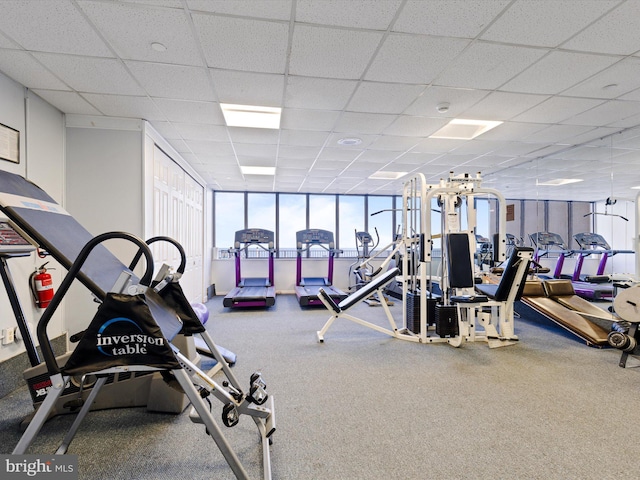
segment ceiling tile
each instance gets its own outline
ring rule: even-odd
[[[193,21],[200,39],[208,67],[225,69],[284,74],[288,41],[288,23],[253,20],[241,18],[221,17],[211,15],[193,14]]]
[[[13,49],[17,49],[21,47],[16,43],[11,40],[7,37],[0,31],[0,48]]]
[[[439,153],[419,153],[411,151],[404,154],[399,160],[405,164],[416,165],[423,165],[428,163],[442,155]]]
[[[385,164],[393,161],[397,156],[396,152],[380,150],[366,150],[358,157],[357,164],[377,164],[376,169]]]
[[[92,94],[83,94],[84,98],[102,112],[104,115],[131,118],[142,118],[150,121],[157,120],[166,120],[166,118],[150,98],[146,97],[139,97],[114,95]]]
[[[305,25],[295,25],[291,50],[289,71],[292,75],[315,76],[329,78],[358,79],[362,76],[382,37],[382,33],[367,31],[354,31]]]
[[[523,122],[548,123],[557,123],[590,109],[602,103],[602,100],[596,100],[555,96],[514,117],[513,120]]]
[[[539,49],[493,44],[482,42],[473,44],[458,57],[452,63],[447,69],[434,80],[434,84],[442,86],[487,89],[495,89],[502,85],[539,59],[547,52],[543,49]]]
[[[451,88],[436,86],[429,86],[423,93],[404,113],[410,115],[418,115],[443,117],[452,118],[458,117],[461,113],[469,108],[490,93],[488,90],[481,90],[458,88]],[[437,112],[438,105],[448,103],[448,110],[443,113]]]
[[[228,129],[231,140],[235,143],[249,143],[269,145],[275,145],[278,143],[279,135],[281,134],[280,130],[257,128],[229,127]]]
[[[584,51],[598,52],[621,55],[630,55],[640,50],[640,44],[636,33],[640,30],[640,2],[634,1],[627,1],[622,3],[616,8],[597,22],[590,26],[562,45],[562,48]]]
[[[144,95],[144,91],[135,81],[118,60],[105,58],[83,57],[42,53],[34,53],[35,58],[73,89],[82,92],[124,95]]]
[[[229,138],[226,126],[196,124],[175,122],[171,124],[180,137],[186,140],[205,140],[221,142],[228,141]]]
[[[280,139],[281,145],[316,147],[320,147],[324,145],[328,137],[328,132],[320,132],[297,130],[282,130]]]
[[[404,152],[415,146],[419,140],[413,137],[386,135],[381,135],[377,140],[370,145],[369,149],[374,150],[385,150],[397,152]]]
[[[223,143],[212,140],[193,140],[185,139],[185,143],[194,154],[201,155],[203,159],[207,158],[210,159],[224,157],[231,155],[233,155],[233,151]],[[223,149],[219,149],[222,145]]]
[[[176,64],[202,66],[203,60],[198,50],[196,41],[189,25],[188,17],[182,9],[170,9],[121,4],[117,2],[100,2],[80,0],[78,3],[89,18],[101,31],[115,51],[124,59]],[[157,51],[150,46],[155,42],[160,43],[166,47],[166,51]]]
[[[76,92],[56,91],[35,89],[31,91],[36,94],[63,112],[71,114],[90,115],[101,115],[102,113],[95,108],[79,95]]]
[[[363,82],[358,88],[347,106],[347,110],[353,112],[383,113],[398,114],[402,113],[420,94],[425,88],[419,85],[403,85],[383,83]]]
[[[156,121],[149,122],[154,129],[165,139],[169,140],[174,139],[178,139],[182,138],[176,127],[176,125],[169,122],[156,120]]]
[[[285,107],[292,108],[327,109],[328,110],[342,110],[346,105],[352,95],[358,84],[354,81],[333,79],[312,78],[293,76],[288,76],[286,93],[285,98]]]
[[[481,0],[431,0],[427,3],[423,0],[409,0],[404,7],[393,27],[394,31],[434,35],[470,38],[474,38],[493,21],[494,17],[498,14],[509,4],[509,0],[493,0],[489,2]]]
[[[238,157],[268,158],[275,161],[277,153],[277,145],[248,144],[234,143],[234,148]]]
[[[451,60],[464,50],[469,45],[469,41],[461,39],[393,34],[387,37],[364,77],[368,80],[408,83],[425,85],[430,83],[441,73]]]
[[[354,112],[345,112],[340,118],[335,128],[336,132],[343,132],[351,134],[377,134],[381,133],[397,118],[395,115],[379,114],[358,113]]]
[[[640,58],[634,57],[628,57],[611,66],[603,71],[591,77],[572,88],[563,92],[563,95],[582,97],[586,97],[605,98],[610,99],[618,97],[634,90],[640,88]]]
[[[619,60],[615,57],[558,51],[554,51],[500,88],[504,90],[530,93],[551,94],[557,94],[579,83],[584,79],[601,71]]]
[[[511,119],[521,113],[539,104],[548,98],[548,96],[540,95],[520,94],[516,94],[504,92],[494,92],[487,96],[460,115],[465,118],[476,119],[506,121]]]
[[[257,2],[254,0],[235,0],[231,1],[225,0],[186,0],[188,7],[192,10],[221,14],[225,14],[279,20],[288,20],[291,12],[292,0],[270,0],[267,2]]]
[[[293,160],[293,165],[298,161],[309,159],[314,159],[318,154],[320,150],[320,147],[308,146],[302,146],[280,145],[278,154],[280,159],[285,160]]]
[[[214,83],[215,91],[221,103],[226,103],[246,105],[281,107],[283,103],[284,79],[284,75],[267,74],[250,72],[228,71],[216,69],[210,69],[211,74]]]
[[[323,148],[318,158],[318,162],[334,161],[338,161],[344,166],[349,163],[356,159],[361,152],[357,150],[347,150],[339,148]]]
[[[594,126],[605,125],[622,120],[637,114],[640,112],[640,102],[610,100],[599,105],[589,110],[574,116],[562,123],[568,123],[578,125],[589,125]]]
[[[284,109],[282,113],[281,122],[281,129],[288,129],[311,130],[320,131],[331,131],[341,113],[337,111],[292,109]]]
[[[577,125],[553,125],[538,131],[529,137],[526,137],[525,140],[530,139],[535,142],[551,143],[560,142],[564,140],[591,130],[591,128],[589,127]]]
[[[68,86],[49,71],[29,53],[25,51],[15,50],[4,50],[0,49],[0,71],[25,86],[34,89],[61,90],[71,90]]]
[[[222,162],[231,162],[235,164],[236,162],[234,150],[229,142],[217,142],[212,148],[205,152],[198,153],[198,156],[202,161],[214,163],[218,165]]]
[[[124,63],[132,74],[142,86],[148,95],[154,97],[206,101],[216,101],[206,69],[198,67],[128,61]]]
[[[170,8],[182,8],[183,5],[182,0],[119,0],[125,3],[160,6]]]
[[[339,148],[343,150],[357,150],[359,151],[368,148],[380,135],[370,135],[358,134],[356,138],[361,140],[361,143],[357,145],[344,145],[337,143],[341,140],[347,138],[353,138],[340,132],[336,132],[329,135],[328,139],[326,143],[326,147],[332,147]]]
[[[547,126],[546,124],[532,124],[510,121],[502,124],[483,134],[481,138],[484,140],[519,141],[525,138],[529,141],[535,133],[541,130]]]
[[[379,30],[386,30],[389,24],[394,17],[403,0],[386,0],[382,2],[378,0],[336,0],[321,2],[310,0],[296,0],[296,21],[306,23]]]
[[[168,121],[182,123],[196,123],[218,125],[225,125],[224,119],[219,104],[212,102],[200,102],[184,100],[157,98],[153,98],[154,102],[157,106],[164,114]]]
[[[26,49],[41,52],[52,52],[101,57],[114,57],[112,53],[96,32],[85,20],[81,12],[68,0],[43,2],[39,0],[8,0],[2,2],[2,15],[0,15],[0,28],[6,35]]]
[[[513,4],[481,35],[482,39],[514,44],[521,44],[537,46],[555,47],[586,27],[603,14],[619,3],[618,0],[573,0],[569,3],[555,0],[536,0],[534,1],[518,1]]]
[[[401,115],[388,127],[382,132],[386,135],[391,135],[413,137],[427,137],[438,130],[449,122],[450,118],[438,118]]]

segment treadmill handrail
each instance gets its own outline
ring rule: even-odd
[[[86,243],[71,266],[50,303],[43,313],[37,325],[37,336],[41,347],[44,360],[50,375],[53,375],[61,373],[60,367],[55,359],[55,355],[47,334],[47,327],[53,315],[75,279],[78,275],[82,266],[94,248],[101,243],[110,239],[124,239],[136,244],[140,247],[140,250],[145,257],[146,265],[146,269],[145,273],[141,279],[140,284],[148,287],[151,283],[153,274],[153,258],[149,248],[144,241],[133,235],[125,232],[108,232],[97,236]]]

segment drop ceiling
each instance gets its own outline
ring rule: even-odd
[[[76,0],[2,0],[0,18],[0,71],[67,114],[145,119],[183,156],[212,188],[222,190],[398,195],[407,176],[394,179],[392,172],[423,173],[432,184],[449,173],[482,173],[484,185],[499,189],[506,197],[598,201],[609,197],[634,199],[640,182],[640,22],[640,0],[162,0],[100,1]],[[219,103],[283,107],[280,130],[226,127]],[[471,140],[428,138],[454,118],[500,121],[501,125]],[[275,167],[275,176],[243,175],[240,166]],[[584,181],[558,187],[537,185],[561,178]]]

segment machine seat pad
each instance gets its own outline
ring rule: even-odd
[[[552,297],[569,296],[576,295],[572,282],[569,280],[565,280],[561,279],[559,280],[550,280],[544,282],[544,288],[547,296]]]
[[[450,301],[455,304],[456,303],[483,303],[488,302],[489,298],[485,295],[459,295],[457,296],[451,296]],[[497,287],[497,285],[494,286]]]
[[[522,296],[527,297],[545,297],[546,293],[544,287],[543,282],[536,280],[527,280],[524,286]]]

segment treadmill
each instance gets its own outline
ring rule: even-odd
[[[338,250],[335,249],[334,236],[332,232],[320,229],[309,229],[296,232],[297,255],[296,264],[296,280],[295,293],[301,307],[324,305],[319,297],[319,290],[322,288],[337,304],[347,297],[347,294],[332,285],[334,258]],[[303,253],[310,252],[313,247],[319,247],[328,252],[328,272],[326,277],[302,277],[302,263]]]
[[[230,308],[261,307],[269,307],[275,304],[276,291],[274,284],[274,233],[268,230],[255,228],[240,230],[235,233],[234,248],[230,249],[235,255],[235,268],[236,286],[223,298],[223,306]],[[250,247],[257,247],[257,253],[253,258],[259,258],[261,250],[266,251],[268,255],[268,277],[251,277],[243,278],[241,274],[241,262],[242,252],[245,252],[245,258],[250,258]]]
[[[577,260],[572,280],[580,280],[595,283],[607,283],[611,281],[611,277],[605,273],[606,265],[609,257],[619,254],[634,254],[634,250],[613,250],[610,246],[600,234],[589,232],[575,234],[574,238],[583,252]],[[592,254],[601,255],[597,270],[595,275],[582,275],[581,272],[584,258]]]
[[[537,263],[541,257],[556,254],[558,255],[553,278],[566,278],[571,279],[576,294],[583,298],[590,300],[609,300],[614,297],[612,285],[600,284],[590,282],[573,280],[573,275],[570,276],[562,275],[562,271],[565,258],[574,255],[592,254],[597,252],[593,250],[575,249],[569,249],[560,235],[556,233],[548,232],[538,232],[530,235],[531,242],[536,248],[536,253],[534,259]],[[579,257],[576,262],[580,261]]]

